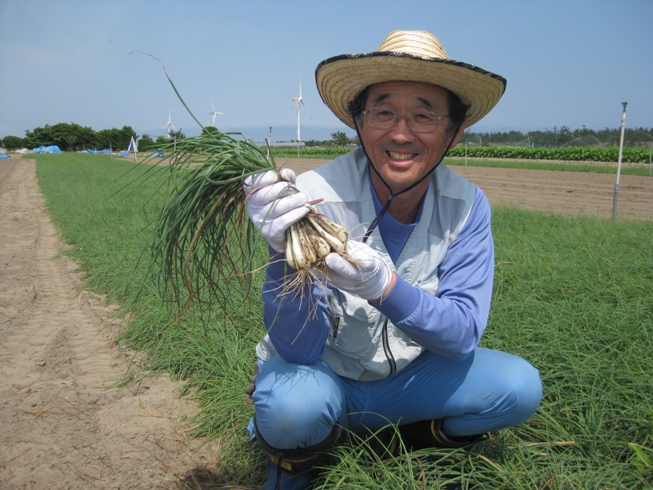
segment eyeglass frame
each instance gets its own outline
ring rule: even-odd
[[[390,126],[386,127],[381,127],[373,125],[368,119],[370,112],[379,109],[393,113],[393,111],[389,109],[384,109],[378,106],[362,111],[361,110],[360,118],[369,124],[373,129],[389,130],[395,127],[400,118],[404,118],[406,121],[408,126],[412,131],[420,133],[429,133],[435,131],[437,128],[442,126],[442,122],[447,120],[450,116],[449,115],[441,116],[434,112],[427,109],[416,109],[404,114],[394,114],[394,120]],[[434,128],[425,130],[415,129],[413,126],[414,121],[412,115],[417,112],[425,112],[432,115],[435,122]]]

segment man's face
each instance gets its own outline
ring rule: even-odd
[[[363,120],[359,125],[361,138],[368,155],[376,169],[390,186],[395,194],[419,180],[438,162],[453,136],[447,132],[448,118],[432,132],[414,132],[408,125],[406,118],[401,117],[391,129],[379,129],[372,127]],[[370,87],[365,106],[365,110],[378,107],[399,114],[407,114],[416,110],[427,110],[442,116],[448,116],[448,94],[446,89],[431,84],[414,82],[384,82]],[[457,143],[462,133],[462,129],[456,136],[453,146]]]

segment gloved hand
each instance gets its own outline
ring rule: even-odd
[[[380,299],[391,284],[394,273],[377,252],[364,243],[348,240],[346,247],[347,253],[352,262],[347,261],[337,253],[331,253],[325,257],[325,263],[327,267],[325,275],[327,280],[335,287],[370,301]]]
[[[246,178],[243,184],[244,192],[246,196],[246,208],[251,221],[266,239],[274,250],[281,252],[285,250],[285,231],[292,225],[307,215],[311,208],[307,205],[308,197],[294,188],[296,176],[292,169],[281,169],[281,181],[278,174],[273,171],[265,171]]]

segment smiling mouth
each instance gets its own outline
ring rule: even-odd
[[[399,153],[391,151],[388,151],[387,154],[394,160],[401,161],[405,161],[410,160],[416,157],[417,154],[411,153]]]

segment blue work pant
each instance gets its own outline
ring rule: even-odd
[[[288,363],[278,356],[267,362],[261,361],[253,396],[259,433],[270,446],[281,449],[291,449],[314,446],[326,439],[336,423],[350,430],[377,430],[390,424],[406,424],[424,420],[443,419],[443,431],[450,436],[464,436],[482,434],[523,423],[533,415],[540,403],[542,388],[538,371],[522,358],[506,353],[482,348],[478,348],[463,361],[452,361],[428,350],[405,368],[389,378],[373,381],[357,381],[338,376],[325,364],[303,365]],[[256,440],[252,422],[249,427],[252,440]]]

